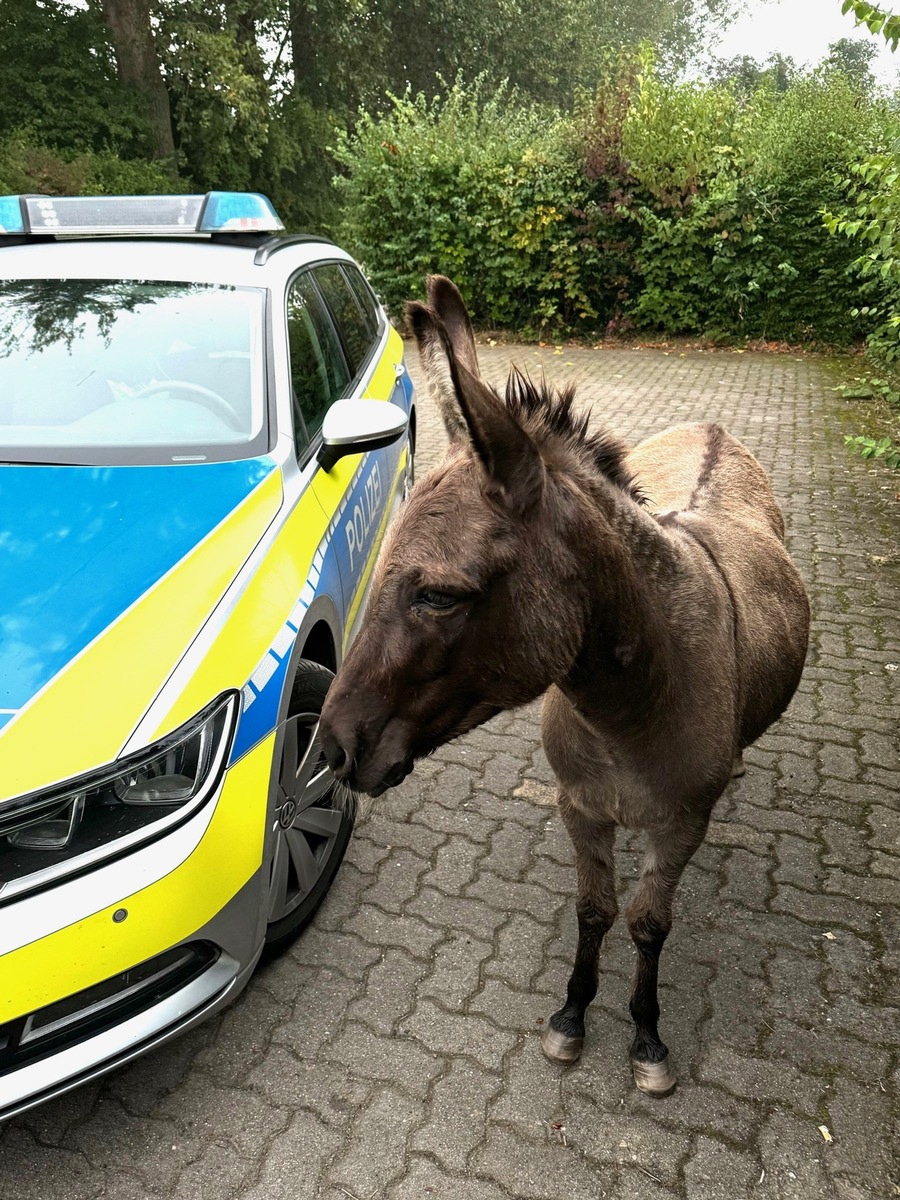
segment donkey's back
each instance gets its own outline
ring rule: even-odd
[[[718,424],[708,423],[673,427],[638,444],[625,460],[647,498],[647,507],[660,523],[697,541],[728,587],[735,614],[735,632],[739,676],[740,750],[755,741],[787,707],[799,681],[805,661],[810,610],[804,585],[784,545],[785,524],[766,472],[747,448]]]

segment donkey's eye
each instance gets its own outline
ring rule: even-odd
[[[438,610],[448,610],[458,603],[459,598],[455,595],[425,588],[418,591],[415,598],[415,603],[420,606]]]

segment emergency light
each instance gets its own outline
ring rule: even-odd
[[[262,194],[213,191],[201,195],[57,197],[29,195],[0,196],[0,235],[160,235],[238,232],[279,232],[285,228],[267,197]]]

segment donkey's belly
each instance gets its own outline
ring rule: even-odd
[[[542,717],[543,747],[561,788],[571,803],[595,821],[616,823],[631,829],[663,828],[684,817],[685,810],[711,807],[729,781],[732,762],[732,742],[726,738],[719,748],[708,743],[702,760],[683,756],[683,747],[664,737],[653,745],[649,740],[634,758],[579,717],[566,697],[554,687],[545,696]]]

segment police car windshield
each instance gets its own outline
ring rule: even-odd
[[[264,354],[264,293],[261,289],[192,283],[132,280],[16,279],[0,281],[0,461],[102,464],[191,462],[251,457],[267,450]]]

